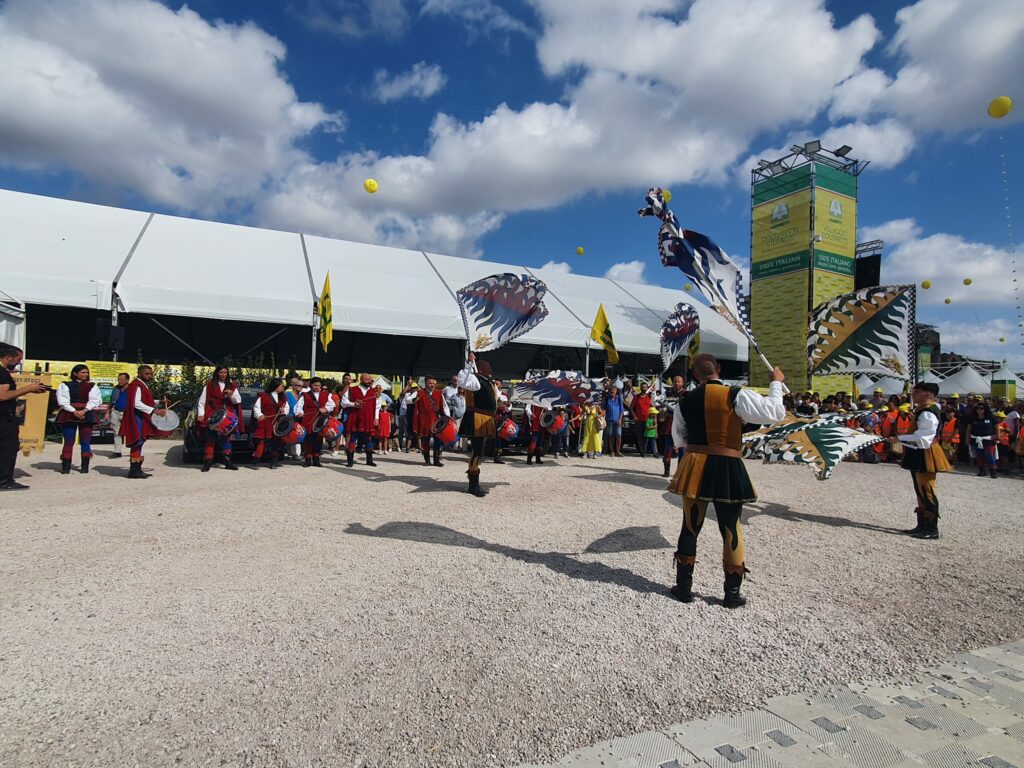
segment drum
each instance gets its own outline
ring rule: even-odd
[[[300,443],[303,441],[306,435],[306,431],[300,422],[294,422],[292,426],[292,430],[281,438],[284,444],[293,445]]]
[[[326,440],[331,441],[336,440],[342,432],[342,426],[341,421],[334,417],[330,417],[326,426],[322,432],[322,435]]]
[[[286,414],[280,414],[275,418],[272,429],[274,436],[280,438],[284,438],[292,432],[296,422],[293,416]]]
[[[229,435],[235,431],[238,423],[238,417],[235,411],[224,408],[219,408],[210,417],[207,423],[207,428],[216,433],[223,436]]]
[[[549,433],[553,435],[560,433],[565,427],[565,418],[561,415],[556,415],[546,429]]]
[[[454,421],[448,416],[440,415],[435,422],[431,431],[432,435],[438,439],[442,445],[447,446],[454,444],[456,440],[457,434]]]
[[[539,421],[541,428],[550,431],[550,428],[554,422],[556,417],[553,411],[548,410],[541,414]]]
[[[325,430],[329,423],[331,418],[328,413],[318,413],[311,426],[311,430],[313,433],[320,434]]]
[[[166,415],[162,416],[154,413],[151,417],[151,422],[158,435],[164,437],[170,436],[180,425],[180,419],[177,413],[167,410]]]
[[[498,437],[505,442],[513,442],[518,436],[519,432],[519,428],[512,419],[505,418],[505,420],[498,429]]]

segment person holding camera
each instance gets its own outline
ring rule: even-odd
[[[20,348],[0,342],[0,491],[24,490],[29,487],[14,480],[14,471],[19,447],[19,420],[17,414],[17,399],[25,395],[46,392],[50,388],[40,383],[32,383],[17,387],[12,374],[23,358],[23,352]]]

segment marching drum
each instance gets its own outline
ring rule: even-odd
[[[229,410],[225,408],[219,408],[210,417],[207,424],[207,428],[220,435],[224,436],[229,435],[234,432],[238,422],[238,417],[234,410]]]
[[[341,421],[334,417],[330,417],[326,426],[322,432],[322,436],[327,440],[332,441],[338,438],[342,431],[342,426]]]
[[[565,418],[561,415],[556,415],[546,427],[545,427],[548,432],[553,435],[560,433],[565,427]]]
[[[318,413],[311,426],[311,430],[313,433],[320,434],[327,428],[331,418],[328,413]]]
[[[286,414],[279,414],[274,420],[272,429],[275,437],[281,438],[285,438],[293,431],[296,421],[293,416]]]
[[[505,442],[513,442],[518,436],[519,432],[519,428],[512,419],[506,418],[499,428],[498,431],[498,435],[501,440]]]
[[[180,419],[177,413],[168,410],[164,416],[159,415],[154,413],[151,417],[151,422],[154,428],[160,436],[165,437],[169,436],[180,426]]]
[[[447,446],[454,444],[456,440],[457,434],[454,421],[449,416],[441,415],[435,421],[431,431],[432,435],[438,439],[442,445]]]
[[[294,445],[302,442],[306,435],[306,431],[300,423],[294,421],[291,431],[281,438],[283,443],[290,445]]]

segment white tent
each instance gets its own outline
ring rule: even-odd
[[[925,383],[941,384],[941,379],[937,376],[929,369],[919,376],[919,381]]]
[[[314,304],[328,270],[331,276],[334,331],[454,339],[464,338],[464,329],[454,295],[464,285],[496,272],[533,273],[548,285],[548,318],[518,341],[529,344],[585,348],[598,305],[604,303],[619,351],[659,355],[659,328],[676,303],[690,299],[683,291],[483,261],[108,207],[0,190],[0,288],[26,303],[107,310],[116,302],[122,312],[312,326]],[[702,349],[724,360],[747,360],[747,339],[707,306],[696,304],[701,320]]]
[[[989,377],[992,394],[999,397],[1004,397],[1012,400],[1022,396],[1022,392],[1016,374],[1008,367],[1004,361],[1003,365]]]
[[[12,345],[21,349],[25,349],[25,306],[0,290],[0,342]]]
[[[939,383],[940,395],[947,396],[954,394],[964,395],[969,394],[977,394],[988,395],[991,390],[990,384],[973,367],[965,366]]]
[[[883,377],[876,381],[871,389],[872,393],[876,389],[881,388],[883,393],[887,397],[894,395],[900,395],[905,391],[906,383],[904,380],[897,379],[890,377]]]
[[[863,396],[872,395],[875,385],[871,378],[864,374],[860,374],[856,378],[854,383],[859,393]]]

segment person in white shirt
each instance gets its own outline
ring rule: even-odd
[[[692,369],[700,386],[679,398],[673,413],[672,435],[675,447],[686,449],[668,489],[683,496],[683,520],[676,553],[676,584],[671,591],[682,602],[693,602],[692,579],[696,559],[697,541],[709,503],[714,503],[718,524],[723,540],[723,566],[725,573],[725,597],[723,603],[727,608],[738,608],[747,602],[740,592],[745,570],[745,550],[742,537],[741,516],[743,503],[755,501],[757,497],[741,457],[743,423],[772,424],[784,418],[783,387],[784,375],[777,367],[772,373],[768,396],[762,396],[750,390],[721,383],[719,363],[710,354],[699,354],[694,359]]]
[[[230,381],[228,366],[220,366],[215,369],[211,378],[201,390],[196,409],[196,415],[199,427],[203,431],[204,445],[202,472],[208,472],[213,464],[215,451],[220,450],[225,468],[229,470],[238,470],[232,459],[232,436],[237,432],[245,432],[241,406],[241,398],[237,382]],[[227,424],[234,424],[226,432],[222,426],[215,430],[211,418],[223,412]]]
[[[913,417],[912,430],[909,434],[894,435],[888,438],[889,443],[903,445],[904,451],[901,460],[902,467],[911,471],[918,503],[916,510],[917,527],[903,532],[918,538],[934,540],[939,538],[938,530],[939,504],[935,489],[937,473],[949,472],[951,468],[937,438],[940,429],[941,412],[936,400],[939,388],[937,384],[920,382],[912,388],[911,396],[916,409]]]
[[[76,435],[80,444],[81,460],[81,473],[88,473],[92,455],[91,440],[93,427],[99,411],[104,409],[99,387],[90,381],[90,372],[87,366],[80,364],[72,368],[70,381],[61,383],[57,390],[57,401],[59,408],[57,423],[64,437],[64,443],[61,455],[61,474],[70,473]]]

